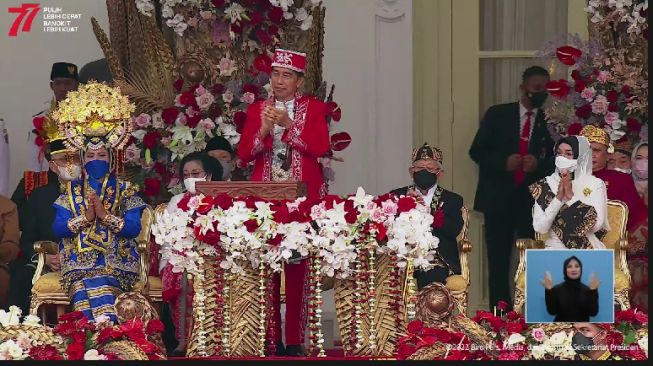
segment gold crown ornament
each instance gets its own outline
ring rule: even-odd
[[[56,110],[52,114],[52,118],[58,123],[59,129],[66,139],[65,143],[69,148],[83,150],[87,143],[89,148],[94,149],[104,146],[119,150],[123,148],[128,141],[131,130],[131,117],[135,109],[135,105],[129,101],[128,97],[122,94],[119,87],[114,87],[92,81],[88,83],[80,85],[78,90],[69,92],[66,99],[60,102]]]
[[[608,152],[610,153],[614,152],[614,148],[610,140],[608,133],[603,129],[593,125],[585,125],[580,132],[580,135],[587,138],[590,143],[594,142],[597,143],[602,144],[608,147]]]

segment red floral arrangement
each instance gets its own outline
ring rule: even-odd
[[[399,339],[397,346],[397,359],[402,360],[408,359],[412,355],[419,350],[437,344],[444,344],[447,348],[447,352],[439,359],[448,360],[471,360],[488,359],[484,352],[477,350],[473,352],[470,340],[463,333],[451,331],[447,329],[440,329],[427,327],[419,320],[415,320],[408,324],[407,329],[408,335]]]

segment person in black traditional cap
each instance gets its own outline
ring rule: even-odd
[[[430,207],[434,220],[432,229],[434,236],[439,237],[438,254],[435,259],[435,267],[425,272],[421,271],[415,271],[415,278],[419,289],[433,282],[445,283],[448,276],[461,273],[461,269],[457,238],[463,228],[463,219],[462,214],[463,198],[459,195],[443,188],[437,183],[444,173],[443,164],[443,156],[442,151],[425,143],[422,147],[414,150],[412,158],[413,163],[408,172],[414,181],[412,185],[396,189],[390,192],[396,195],[410,195],[418,199],[422,203]]]
[[[204,150],[208,155],[217,160],[222,166],[223,175],[221,181],[244,181],[246,179],[242,171],[236,165],[237,157],[230,142],[225,138],[221,136],[217,136],[209,140]]]
[[[22,233],[20,240],[20,253],[17,259],[10,263],[10,283],[8,297],[9,305],[15,305],[21,308],[24,314],[28,313],[29,309],[32,281],[36,268],[37,259],[34,252],[34,243],[38,241],[48,241],[57,242],[58,240],[52,230],[52,226],[55,216],[53,204],[63,191],[62,185],[66,182],[78,178],[81,172],[81,165],[79,155],[73,150],[67,148],[62,139],[57,138],[47,143],[46,158],[49,162],[48,183],[35,189],[28,194],[28,199],[22,210],[19,209],[19,220]],[[60,271],[60,261],[58,255],[46,255],[44,271]]]

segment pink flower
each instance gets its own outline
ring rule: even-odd
[[[384,213],[381,210],[377,209],[373,211],[372,210],[371,219],[371,220],[377,223],[381,223],[385,221],[386,217]]]
[[[145,113],[141,113],[141,114],[133,118],[132,122],[135,127],[142,129],[149,127],[151,124],[151,116]]]
[[[532,337],[538,342],[543,342],[546,337],[546,335],[545,331],[541,328],[534,328],[532,332]]]
[[[228,90],[222,94],[222,98],[224,102],[228,104],[232,103],[232,102],[234,98],[234,93],[229,90]]]
[[[185,112],[186,116],[191,117],[193,117],[199,114],[199,111],[192,107],[189,107]]]
[[[592,103],[592,112],[596,114],[604,114],[608,111],[609,103],[606,97],[602,95],[598,95]]]
[[[203,95],[208,92],[207,91],[202,85],[198,85],[194,92],[196,96],[200,96]]]
[[[187,123],[187,118],[185,114],[180,114],[177,119],[176,122],[177,125],[181,125],[185,126]]]
[[[200,13],[200,17],[205,20],[208,20],[212,18],[212,12],[210,11],[201,11]]]
[[[321,203],[320,205],[316,205],[311,208],[311,218],[315,220],[316,219],[321,219],[325,217],[325,213],[324,206],[323,208]]]
[[[205,93],[195,98],[200,109],[203,110],[207,110],[212,105],[215,100],[214,96],[210,93]]]
[[[619,116],[617,113],[613,112],[607,112],[605,115],[604,119],[606,123],[612,126],[616,123],[614,122],[620,121]]]
[[[214,122],[209,118],[207,118],[199,122],[198,126],[206,131],[212,131],[216,126]]]
[[[600,71],[598,75],[597,76],[597,81],[598,81],[603,84],[607,83],[609,79],[610,75],[609,72],[605,71]]]
[[[395,202],[388,200],[389,201],[384,201],[382,204],[383,213],[388,216],[392,216],[396,215],[397,211],[397,206]]]
[[[586,101],[591,102],[596,94],[596,90],[592,87],[587,87],[589,88],[585,88],[581,93],[581,97],[586,100]]]
[[[220,70],[220,76],[231,76],[237,69],[236,63],[232,60],[228,58],[224,57],[220,60],[218,67]]]
[[[199,195],[194,195],[196,196],[191,197],[188,203],[189,208],[193,210],[194,211],[198,209],[202,202],[201,203],[201,199]]]
[[[254,103],[255,99],[256,98],[254,94],[250,92],[245,92],[241,98],[241,101],[245,103],[250,104]]]
[[[137,163],[139,162],[140,158],[141,149],[136,146],[137,145],[131,144],[125,150],[125,157],[128,161],[132,162]]]

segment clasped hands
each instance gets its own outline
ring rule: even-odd
[[[267,105],[264,110],[263,114],[261,130],[261,134],[263,137],[267,136],[274,127],[274,125],[278,125],[284,128],[288,128],[292,126],[293,122],[291,118],[290,118],[286,109],[278,109],[273,106]]]
[[[563,169],[560,174],[561,178],[556,196],[557,199],[564,202],[569,201],[573,198],[573,194],[571,174],[567,169]]]
[[[537,169],[538,163],[536,156],[530,155],[521,156],[520,154],[513,154],[508,157],[506,164],[506,170],[509,172],[513,172],[518,170],[522,170],[527,173],[532,173]]]
[[[93,221],[96,217],[101,220],[104,220],[107,214],[107,213],[101,201],[97,196],[94,191],[90,191],[87,196],[87,208],[85,216],[89,222]]]

